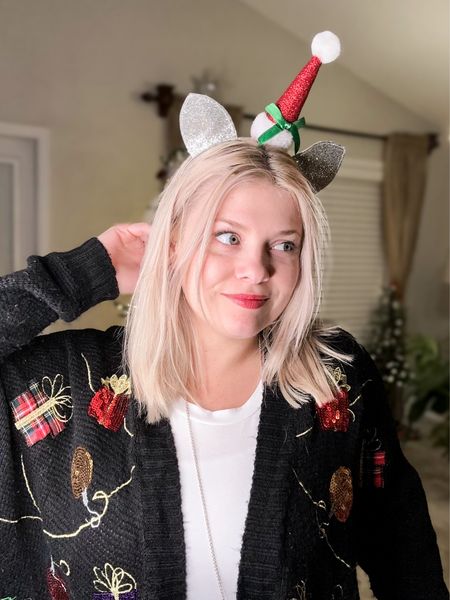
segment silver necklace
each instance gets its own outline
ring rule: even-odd
[[[211,530],[206,503],[202,481],[200,473],[199,463],[192,429],[192,425],[188,401],[185,400],[185,404],[192,452],[193,456],[202,505],[203,513],[207,532],[209,548],[220,593],[222,600],[226,600],[225,594],[214,547]],[[264,357],[261,345],[261,341],[259,338],[258,342],[261,364],[261,370],[264,362]]]
[[[226,600],[222,581],[219,570],[215,551],[212,536],[206,503],[202,481],[200,473],[199,464],[192,428],[192,426],[189,408],[189,403],[185,401],[189,433],[192,451],[196,472],[197,478],[201,499],[208,540],[209,547],[214,569],[218,584],[220,593],[222,600]]]

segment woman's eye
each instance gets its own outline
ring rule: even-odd
[[[239,242],[239,238],[238,237],[235,233],[229,232],[220,232],[215,235],[216,239],[222,243],[224,244],[231,245],[235,245]]]
[[[274,248],[280,250],[284,252],[295,252],[297,248],[294,242],[286,241],[274,245]]]

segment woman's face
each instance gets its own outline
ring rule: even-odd
[[[254,338],[262,330],[277,319],[288,303],[296,286],[300,272],[300,251],[302,228],[298,207],[289,194],[266,181],[260,180],[239,185],[224,198],[216,218],[201,274],[199,283],[204,312],[200,305],[193,273],[196,254],[184,280],[183,291],[194,316],[194,325],[199,334],[236,340]],[[188,219],[185,235],[189,235],[190,223]],[[195,214],[191,214],[189,219],[195,219]]]

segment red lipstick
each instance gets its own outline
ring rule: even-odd
[[[242,307],[250,309],[258,309],[269,299],[265,296],[259,295],[239,294],[223,294],[237,304]]]

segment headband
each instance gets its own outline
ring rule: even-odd
[[[300,141],[299,129],[305,126],[305,120],[300,114],[321,65],[335,60],[340,55],[340,42],[336,35],[326,30],[314,36],[311,46],[312,57],[295,78],[277,101],[266,106],[264,111],[257,115],[251,126],[251,136],[260,144],[267,144],[287,150],[294,143],[294,160],[298,169],[308,181],[316,193],[331,183],[340,168],[345,152],[345,147],[330,141],[317,142],[299,153]],[[212,98],[199,94],[191,93],[186,97],[180,112],[180,129],[183,140],[190,155],[194,157],[211,147],[226,141],[239,139],[232,120],[225,108]]]

